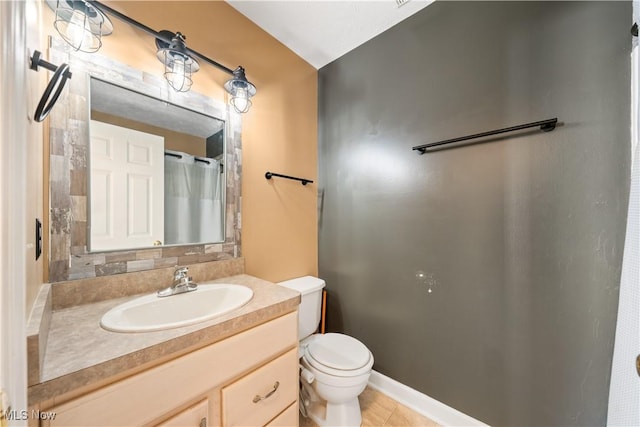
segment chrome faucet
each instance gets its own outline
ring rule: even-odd
[[[188,276],[188,267],[176,267],[174,274],[172,285],[167,288],[157,291],[158,297],[165,297],[187,292],[195,291],[198,287],[197,284],[192,281],[192,277]]]

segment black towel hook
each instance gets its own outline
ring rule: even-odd
[[[39,102],[34,115],[34,119],[38,122],[42,122],[46,118],[57,101],[66,83],[67,79],[71,78],[72,74],[69,70],[69,64],[63,63],[58,67],[43,59],[40,52],[36,50],[31,58],[30,68],[38,72],[39,65],[55,73],[48,84]]]

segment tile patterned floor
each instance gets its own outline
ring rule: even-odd
[[[362,427],[440,427],[437,423],[415,412],[385,395],[368,387],[359,397],[360,404],[362,412]],[[317,427],[315,423],[309,419],[300,416],[300,427]]]

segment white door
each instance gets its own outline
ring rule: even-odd
[[[157,242],[164,242],[164,137],[92,120],[90,131],[90,198],[91,202],[90,225],[90,251],[127,249],[153,246]]]

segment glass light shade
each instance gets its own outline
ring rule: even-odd
[[[234,77],[225,83],[224,88],[231,96],[230,103],[238,113],[244,113],[248,112],[252,104],[250,98],[256,94],[256,87],[250,82],[246,78],[244,70],[242,67],[238,67],[233,72]]]
[[[186,92],[190,90],[193,82],[191,77],[193,73],[199,71],[199,63],[188,54],[184,41],[184,36],[180,33],[173,34],[165,30],[159,33],[171,38],[171,44],[159,39],[155,39],[158,47],[157,56],[159,60],[165,64],[165,69],[164,76],[168,83],[175,91],[182,92]]]
[[[102,36],[111,34],[113,29],[111,22],[102,12],[83,0],[56,0],[58,1],[47,0],[47,4],[55,11],[55,17],[54,26],[60,35],[74,50],[91,53],[99,50],[102,45]]]
[[[248,112],[252,104],[248,96],[247,90],[244,88],[237,88],[235,96],[232,96],[230,102],[234,108],[238,113],[244,113]]]
[[[165,70],[164,74],[165,78],[169,84],[175,91],[182,92],[186,92],[190,90],[193,82],[191,77],[192,73],[193,65],[188,58],[185,58],[180,55],[165,51]]]

